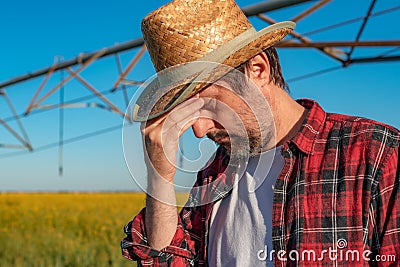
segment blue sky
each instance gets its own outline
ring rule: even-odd
[[[26,1],[3,1],[0,5],[1,40],[0,47],[0,83],[17,76],[52,65],[56,54],[67,60],[73,58],[82,52],[90,52],[141,37],[140,22],[144,16],[168,1],[149,1],[145,3],[130,0],[100,1],[52,1],[48,0]],[[66,109],[65,114],[65,138],[70,138],[109,127],[121,125],[120,129],[64,146],[64,176],[58,176],[58,151],[56,147],[41,151],[10,156],[15,150],[0,148],[0,190],[134,190],[139,189],[131,178],[123,156],[122,140],[122,119],[116,114],[97,109]],[[311,78],[290,82],[292,98],[311,98],[316,100],[329,112],[343,113],[371,118],[400,128],[400,122],[398,110],[400,62],[354,65]],[[314,14],[300,22],[296,30],[301,33],[320,27],[364,15],[368,8],[370,1],[361,0],[351,1],[336,0]],[[315,50],[307,49],[279,49],[284,74],[288,80],[319,70],[337,66],[337,62]],[[22,120],[35,148],[58,141],[58,110],[54,110],[31,115]],[[374,17],[367,25],[361,40],[400,39],[400,32],[397,21],[400,11],[397,11],[384,16]],[[117,76],[114,57],[99,60],[83,72],[82,76],[100,90],[107,90]],[[10,87],[5,90],[19,113],[23,112],[42,80],[39,78]],[[353,40],[362,21],[353,24],[310,36],[308,37],[321,41]],[[144,80],[155,73],[146,54],[129,76],[130,79]],[[76,82],[65,84],[65,99],[71,99],[85,95],[89,92]],[[268,14],[277,20],[288,20],[308,5],[302,5],[295,7]],[[374,12],[395,6],[394,0],[378,0]],[[10,112],[4,99],[0,98],[0,118],[8,118]],[[15,142],[0,125],[0,143]],[[354,56],[362,56],[378,53],[375,49],[355,49]],[[127,64],[136,51],[121,54],[123,65]],[[57,72],[49,82],[47,89],[56,84],[62,74]],[[252,22],[257,30],[268,25],[253,17]],[[124,103],[119,95],[109,95],[110,99],[122,107]],[[260,1],[240,0],[239,5],[244,7]],[[55,94],[47,103],[57,103],[59,95]],[[9,124],[17,128],[15,121]],[[194,144],[193,138],[186,137]]]

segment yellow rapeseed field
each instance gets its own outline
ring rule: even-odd
[[[46,267],[69,266],[73,267],[88,266],[136,266],[136,264],[122,258],[119,244],[124,235],[123,226],[145,206],[145,195],[141,193],[4,193],[0,194],[0,266],[5,267],[31,266]],[[186,198],[185,194],[179,194],[178,198]]]

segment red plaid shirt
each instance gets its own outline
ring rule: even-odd
[[[398,266],[400,259],[400,199],[399,131],[387,125],[362,118],[326,113],[316,102],[300,99],[299,103],[309,110],[308,115],[297,135],[283,146],[282,153],[285,159],[285,165],[275,184],[273,214],[273,230],[272,234],[275,266]],[[195,205],[199,198],[210,198],[215,199],[226,196],[225,189],[230,180],[222,174],[227,167],[228,158],[220,148],[213,163],[206,169],[198,173],[198,178],[195,186],[208,184],[216,179],[221,181],[206,191],[192,190],[188,202],[190,207],[183,209],[180,214],[177,229],[171,245],[159,251],[148,246],[145,229],[145,208],[125,228],[126,237],[121,243],[123,256],[132,260],[137,260],[140,266],[207,266],[207,248],[208,234],[213,203],[200,206]]]

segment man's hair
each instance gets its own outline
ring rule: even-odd
[[[284,78],[282,74],[281,66],[280,63],[278,55],[276,50],[275,47],[269,47],[262,51],[266,54],[266,55],[268,59],[270,67],[270,81],[268,82],[271,82],[280,87],[289,93],[290,92],[289,87]],[[245,73],[246,69],[248,70],[249,68],[249,60],[242,64],[238,67],[236,69],[244,73]]]

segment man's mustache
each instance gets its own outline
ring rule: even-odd
[[[229,137],[229,134],[225,131],[221,130],[219,131],[208,133],[207,132],[207,137],[214,141],[227,137]]]

